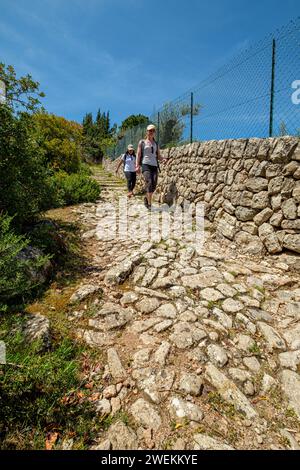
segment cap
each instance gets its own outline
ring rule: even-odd
[[[152,130],[156,130],[156,129],[155,125],[151,124],[152,125],[148,125],[147,130],[148,131]]]

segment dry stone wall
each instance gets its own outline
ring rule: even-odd
[[[180,204],[185,200],[195,203],[203,202],[205,206],[205,215],[216,231],[253,254],[260,254],[267,250],[271,254],[279,253],[286,249],[300,254],[300,139],[295,137],[279,137],[281,138],[260,139],[256,138],[235,140],[199,142],[162,151],[169,160],[162,170],[158,189],[160,201],[170,204],[175,201]]]

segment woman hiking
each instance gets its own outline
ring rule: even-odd
[[[123,163],[124,173],[127,180],[128,196],[129,197],[134,196],[133,192],[136,184],[136,156],[135,154],[133,145],[129,145],[125,154],[121,156],[121,157],[116,170],[116,174],[118,174],[119,168]]]
[[[137,158],[136,171],[139,172],[142,166],[142,172],[146,185],[146,196],[144,199],[144,203],[147,209],[151,210],[152,200],[153,193],[154,193],[157,186],[159,166],[159,161],[163,162],[167,160],[161,156],[160,150],[158,144],[155,139],[156,127],[152,124],[147,127],[147,132],[144,140],[141,140],[138,145]]]

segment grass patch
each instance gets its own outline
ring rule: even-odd
[[[249,352],[254,355],[260,358],[262,357],[262,352],[260,348],[256,342],[249,348]]]
[[[213,409],[219,413],[223,415],[225,415],[230,418],[234,418],[238,413],[235,408],[232,404],[228,403],[222,398],[218,392],[210,392],[208,395],[208,402]]]
[[[265,288],[264,288],[260,286],[257,285],[253,286],[253,288],[260,292],[260,293],[264,295],[265,293]]]
[[[101,427],[101,430],[106,431],[110,428],[110,426],[119,421],[123,422],[126,426],[130,426],[134,429],[136,426],[133,422],[132,420],[126,412],[122,410],[121,410],[114,415],[107,415],[102,417],[99,422]]]
[[[230,274],[234,277],[236,277],[234,278],[238,277],[238,273],[234,271],[229,271],[229,275]]]
[[[221,309],[222,307],[222,301],[220,300],[218,301],[208,301],[208,308],[211,309],[215,308],[216,307]]]
[[[52,346],[50,350],[43,351],[39,342],[28,344],[25,340],[21,332],[17,332],[16,325],[21,325],[22,317],[17,318],[9,318],[1,321],[2,340],[6,342],[7,362],[14,365],[2,365],[0,375],[0,449],[44,449],[48,433],[55,431],[58,435],[57,444],[58,448],[63,439],[72,438],[76,448],[84,448],[91,443],[97,434],[99,425],[96,421],[93,406],[87,399],[89,390],[85,389],[81,377],[81,366],[80,361],[84,348],[73,343],[70,339],[66,338]]]

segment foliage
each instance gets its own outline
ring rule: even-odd
[[[25,237],[15,233],[11,227],[11,217],[5,216],[0,216],[0,310],[4,310],[7,302],[13,298],[23,296],[32,290],[37,287],[37,283],[32,281],[31,271],[39,270],[47,261],[47,257],[41,256],[34,260],[25,258],[24,256],[20,256],[27,247],[29,242]]]
[[[28,345],[21,333],[16,334],[16,317],[11,325],[8,320],[4,324],[6,331],[12,332],[1,338],[7,343],[7,361],[18,366],[6,366],[0,378],[1,387],[0,398],[0,449],[44,449],[47,438],[47,433],[54,430],[58,433],[62,432],[66,436],[73,436],[77,439],[81,439],[83,444],[93,438],[93,426],[94,412],[90,403],[81,398],[85,394],[81,392],[80,371],[78,359],[81,349],[68,339],[64,339],[54,346],[52,350],[41,352],[41,346],[38,342]],[[23,321],[19,319],[20,327]]]
[[[144,115],[140,114],[136,115],[131,115],[124,120],[123,121],[121,125],[121,132],[126,130],[131,129],[137,126],[142,126],[146,127],[149,123],[150,122],[148,117]]]
[[[103,114],[99,109],[95,120],[94,122],[92,113],[87,113],[83,120],[83,149],[85,158],[87,161],[100,162],[102,161],[106,147],[112,145],[115,139],[116,125],[111,128],[110,123],[110,119],[109,112]]]
[[[28,235],[30,240],[30,244],[39,249],[44,253],[51,256],[52,259],[56,260],[60,257],[66,253],[67,249],[66,243],[60,232],[60,227],[56,223],[51,220],[45,219],[41,219],[29,230]]]
[[[183,119],[186,116],[191,113],[190,107],[188,105],[184,105],[171,103],[165,103],[160,113],[160,120],[159,139],[162,146],[170,145],[173,146],[177,144],[182,141],[183,137],[183,132],[185,128],[185,123]],[[198,115],[200,111],[201,107],[199,104],[195,104],[194,107],[193,115]]]
[[[284,121],[281,121],[279,130],[279,134],[280,136],[284,136],[288,135],[288,132],[286,124]]]
[[[64,118],[43,112],[35,114],[34,118],[37,125],[37,138],[44,153],[46,161],[49,167],[55,170],[63,170],[69,173],[78,172],[80,168],[82,149],[82,140],[83,136],[82,131],[82,126],[74,121],[70,121]]]
[[[17,116],[14,116],[13,111],[4,105],[0,105],[0,179],[1,183],[0,202],[0,213],[5,212],[9,215],[14,216],[13,222],[16,227],[21,228],[26,223],[34,220],[39,213],[51,206],[54,195],[52,191],[49,179],[50,174],[45,164],[42,152],[35,138],[36,134],[35,126],[33,117],[25,113],[21,113]]]
[[[52,183],[58,196],[58,205],[68,205],[77,204],[85,202],[95,202],[98,198],[100,194],[100,188],[99,184],[88,176],[84,174],[73,174],[69,175],[61,170],[52,177]]]
[[[45,94],[39,91],[39,83],[32,79],[31,75],[27,75],[23,77],[17,78],[15,70],[11,65],[7,66],[3,63],[0,63],[0,79],[6,84],[6,95],[7,105],[15,111],[36,111],[39,107],[41,103],[39,98],[43,98]]]

